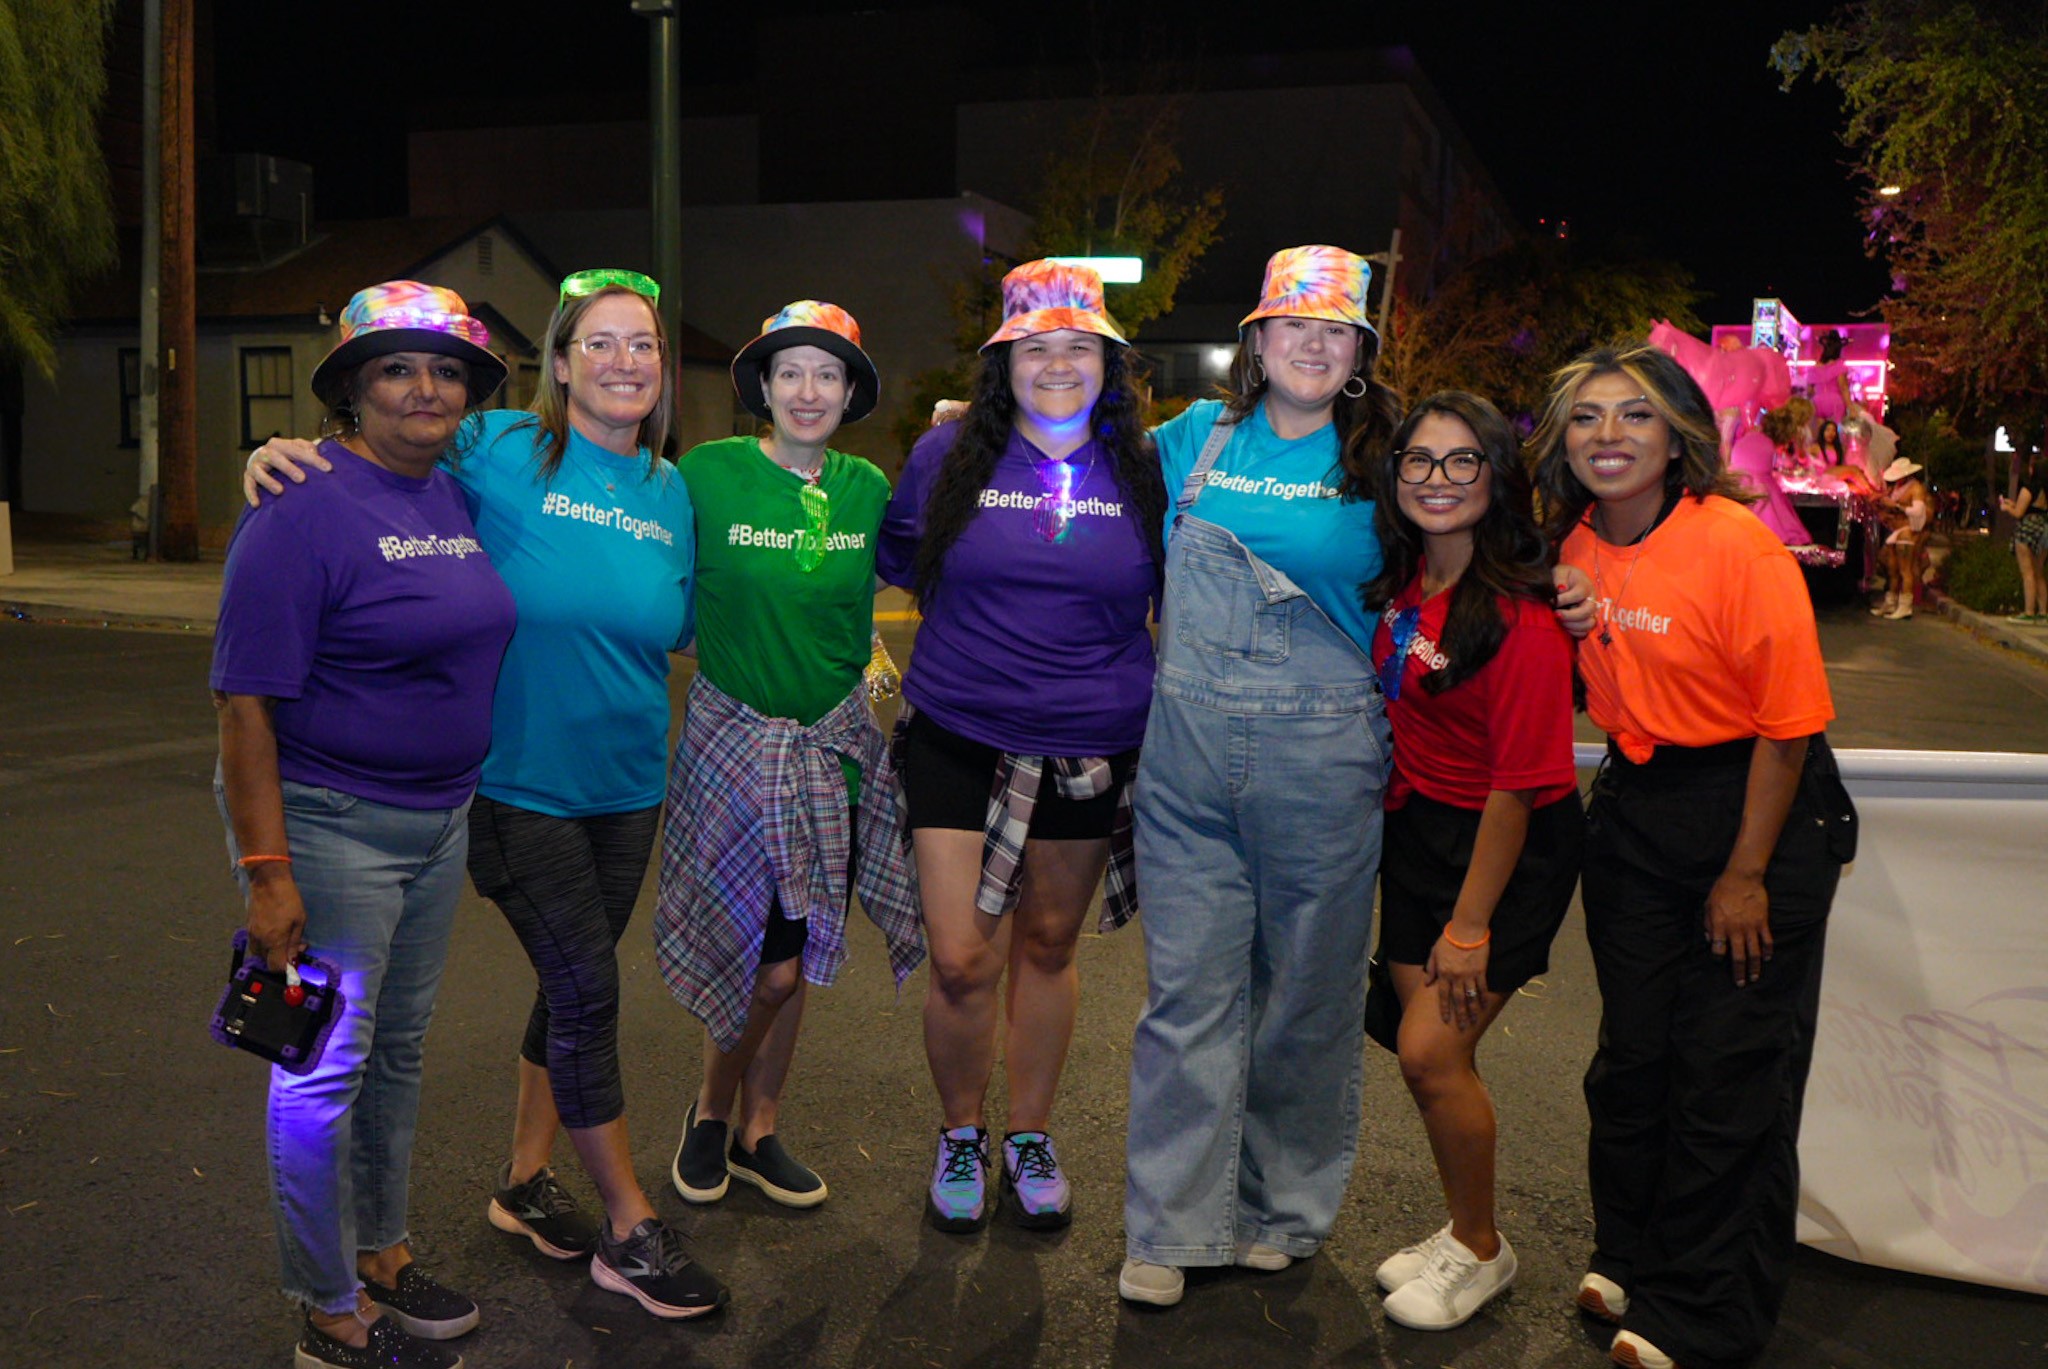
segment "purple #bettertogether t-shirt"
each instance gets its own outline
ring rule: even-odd
[[[1159,577],[1107,461],[1092,442],[1066,459],[1076,472],[1071,521],[1063,541],[1047,541],[1034,511],[1043,489],[1035,464],[1045,458],[1020,435],[1013,435],[982,495],[980,511],[950,549],[934,601],[920,606],[924,616],[904,689],[907,698],[941,725],[973,740],[1013,753],[1074,756],[1107,755],[1134,748],[1142,741],[1155,664],[1147,614],[1158,591]],[[882,525],[877,567],[884,580],[909,588],[926,499],[959,429],[950,423],[925,434],[912,449]]]
[[[515,621],[512,598],[479,544],[462,496],[451,477],[438,470],[424,480],[398,475],[329,441],[320,447],[335,471],[244,514],[228,554],[211,677],[216,691],[273,697],[280,777],[414,810],[453,807],[470,797],[489,743],[494,682]]]

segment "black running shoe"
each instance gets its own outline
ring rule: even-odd
[[[369,1325],[367,1345],[356,1347],[326,1334],[307,1321],[295,1352],[294,1369],[461,1369],[463,1360],[460,1354],[406,1334],[389,1315]]]
[[[686,1250],[684,1236],[655,1217],[641,1221],[624,1240],[613,1239],[608,1222],[601,1229],[598,1247],[591,1261],[591,1277],[600,1287],[632,1297],[652,1315],[667,1319],[690,1318],[714,1311],[728,1300],[728,1291],[713,1275],[691,1259]]]
[[[712,1120],[698,1121],[694,1101],[687,1111],[683,1130],[671,1168],[672,1183],[681,1197],[694,1204],[706,1204],[717,1201],[726,1194],[729,1183],[727,1152],[729,1148],[729,1130],[727,1122]]]
[[[545,1166],[523,1184],[509,1184],[509,1163],[500,1175],[500,1184],[488,1209],[489,1222],[499,1230],[527,1237],[540,1252],[559,1260],[569,1260],[588,1255],[595,1249],[598,1237],[598,1221],[579,1209],[574,1199]]]
[[[426,1275],[416,1261],[402,1266],[394,1286],[386,1287],[362,1275],[362,1282],[371,1301],[409,1336],[434,1341],[450,1339],[471,1331],[480,1323],[480,1310],[473,1300],[442,1286]]]
[[[726,1159],[730,1176],[758,1188],[773,1201],[792,1208],[809,1208],[822,1203],[828,1195],[827,1186],[817,1174],[792,1158],[773,1133],[763,1137],[751,1152],[736,1138]]]

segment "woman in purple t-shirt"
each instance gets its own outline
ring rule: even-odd
[[[1036,260],[1004,278],[1005,322],[987,342],[966,418],[930,431],[914,446],[882,526],[877,569],[885,580],[915,589],[923,616],[895,742],[908,806],[932,970],[924,1010],[927,1055],[943,1114],[927,1208],[934,1227],[947,1232],[978,1231],[998,1204],[983,1104],[994,1061],[998,987],[1007,968],[1009,1110],[1000,1163],[1020,1226],[1057,1229],[1071,1218],[1071,1194],[1046,1130],[1078,1007],[1075,949],[1087,907],[1108,870],[1104,924],[1119,925],[1134,913],[1128,787],[1144,727],[1155,663],[1147,619],[1159,589],[1165,491],[1129,371],[1128,345],[1105,312],[1100,276],[1088,268]]]
[[[285,1293],[305,1306],[298,1365],[456,1365],[461,1357],[422,1342],[461,1336],[479,1323],[477,1304],[429,1279],[411,1257],[406,1198],[427,1027],[448,949],[465,862],[468,810],[489,741],[494,682],[515,621],[512,597],[481,548],[460,491],[438,464],[466,414],[500,385],[507,368],[484,347],[489,337],[454,291],[402,280],[360,291],[341,314],[341,342],[314,372],[312,387],[340,423],[341,437],[322,446],[335,474],[288,502],[269,501],[245,514],[228,554],[211,676],[222,748],[215,792],[246,901],[249,949],[280,970],[305,956],[333,970],[344,1005],[316,1062],[303,1073],[271,1070],[267,1144]]]

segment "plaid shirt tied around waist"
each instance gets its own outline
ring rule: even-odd
[[[1112,768],[1106,758],[1026,755],[1000,751],[985,817],[981,874],[975,900],[978,911],[994,917],[1014,912],[1020,898],[1024,846],[1045,773],[1050,773],[1059,796],[1081,802],[1101,796],[1113,782]],[[1104,878],[1104,902],[1097,929],[1104,934],[1127,924],[1138,912],[1131,782],[1120,791],[1113,815],[1108,862]],[[907,699],[902,703],[889,748],[899,771],[905,750],[907,727],[917,711]]]
[[[779,900],[783,916],[808,922],[801,970],[811,984],[831,985],[844,963],[848,865],[853,842],[860,848],[853,883],[868,917],[883,933],[898,988],[925,956],[920,909],[893,761],[861,686],[810,727],[756,712],[699,676],[694,680],[668,781],[655,926],[656,957],[671,993],[705,1024],[720,1048],[731,1051],[743,1035],[769,912]],[[861,774],[858,820],[850,825],[843,757],[853,760]]]

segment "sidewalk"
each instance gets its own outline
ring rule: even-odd
[[[2048,624],[2021,625],[2010,622],[2004,616],[1983,614],[1959,604],[1936,591],[1930,591],[1934,610],[1981,639],[2001,645],[2043,663],[2048,663]]]
[[[224,564],[220,553],[207,553],[197,563],[157,564],[132,559],[129,541],[69,541],[17,535],[13,546],[14,574],[0,577],[0,615],[37,622],[114,627],[212,632],[216,620]]]
[[[123,628],[212,632],[216,621],[223,573],[222,554],[208,551],[197,563],[157,564],[131,559],[129,542],[69,541],[33,536],[13,542],[14,574],[0,576],[0,616],[36,622]],[[892,588],[877,596],[877,617],[884,621],[907,621],[911,616],[908,595]]]

